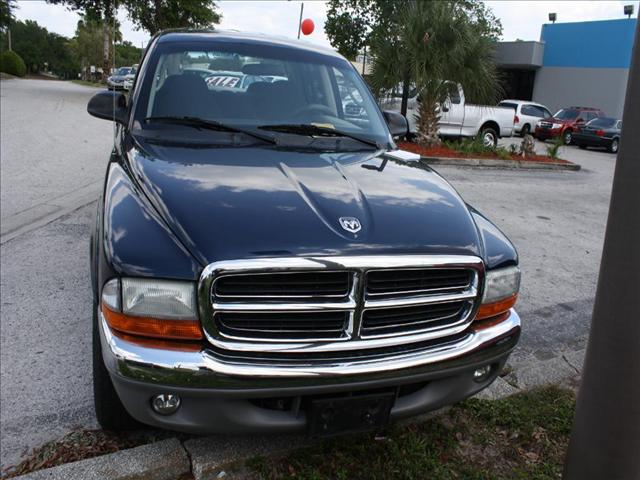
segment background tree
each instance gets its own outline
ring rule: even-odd
[[[116,56],[115,54],[116,67],[127,66],[131,66],[140,62],[142,54],[142,49],[133,45],[130,41],[124,41],[123,42],[116,44]]]
[[[217,12],[214,0],[123,0],[123,4],[127,10],[129,17],[137,27],[145,30],[153,35],[162,30],[172,28],[207,28],[219,23],[221,19],[221,14]]]
[[[15,19],[13,13],[15,9],[16,5],[16,0],[0,0],[0,28],[3,33],[6,33],[7,43],[7,47],[10,51],[12,49],[11,40],[11,35],[10,28],[11,24]]]
[[[500,89],[497,71],[492,58],[495,40],[500,30],[499,23],[493,23],[491,12],[477,2],[467,0],[430,2],[409,1],[401,13],[395,34],[387,38],[379,36],[372,38],[373,70],[371,81],[375,90],[382,91],[393,88],[401,81],[407,86],[407,78],[418,88],[418,140],[420,144],[430,145],[438,142],[439,105],[445,101],[453,89],[457,89],[457,84],[463,84],[466,100],[482,103],[494,103],[498,100]]]
[[[62,4],[68,6],[71,10],[78,11],[86,18],[90,18],[96,21],[101,21],[102,29],[102,57],[103,81],[109,75],[112,65],[111,45],[113,44],[113,27],[116,16],[116,0],[47,0],[47,2],[55,4]]]
[[[372,57],[380,56],[378,50],[383,49],[387,55],[395,55],[399,58],[395,65],[394,86],[398,83],[403,83],[401,113],[406,115],[408,94],[410,83],[414,80],[411,76],[411,70],[402,58],[407,53],[401,41],[400,31],[405,27],[405,20],[415,8],[416,0],[329,0],[325,31],[333,47],[348,58],[353,59],[367,45]],[[477,29],[478,33],[497,40],[502,32],[501,22],[493,15],[491,10],[478,0],[456,0],[448,3],[453,3],[457,11],[462,12]]]

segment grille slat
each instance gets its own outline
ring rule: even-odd
[[[472,280],[472,272],[466,269],[406,269],[402,270],[383,270],[371,271],[367,273],[367,284],[366,289],[367,295],[376,296],[392,296],[412,294],[458,291],[462,291],[468,288]]]
[[[368,336],[387,335],[407,333],[413,333],[425,328],[435,328],[458,322],[462,317],[463,312],[469,303],[464,301],[441,304],[424,305],[408,307],[389,308],[365,311],[362,317],[361,336],[364,338]]]
[[[215,315],[216,324],[221,334],[233,337],[264,338],[266,333],[269,338],[295,337],[300,338],[339,338],[343,336],[348,327],[348,312],[326,312],[264,313],[260,312],[250,313],[222,312]]]
[[[271,297],[284,298],[307,297],[343,297],[348,294],[350,286],[350,272],[343,272],[313,272],[246,274],[223,276],[216,280],[213,290],[214,297],[247,297],[252,298]]]

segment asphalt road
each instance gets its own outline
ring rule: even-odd
[[[2,179],[2,224],[20,214],[50,205],[57,207],[40,218],[25,216],[17,228],[3,236],[0,257],[1,318],[0,323],[0,436],[2,465],[14,464],[23,450],[59,436],[74,427],[97,427],[92,411],[90,297],[88,270],[88,241],[90,221],[110,148],[111,124],[90,118],[83,109],[94,90],[67,83],[48,81],[11,80],[1,82],[2,112],[1,175]],[[524,277],[518,308],[524,323],[524,335],[512,362],[546,358],[584,347],[590,319],[616,156],[604,152],[584,151],[571,147],[562,149],[561,155],[582,165],[580,172],[529,171],[444,167],[437,168],[459,191],[465,199],[493,219],[518,246]]]
[[[41,80],[5,80],[0,83],[0,99],[2,106],[0,110],[0,154],[2,161],[2,176],[0,180],[0,198],[2,206],[0,217],[0,234],[2,243],[15,235],[29,230],[95,199],[101,186],[104,167],[112,140],[112,124],[90,117],[86,111],[88,99],[98,90],[68,82]]]

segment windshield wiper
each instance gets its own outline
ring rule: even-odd
[[[271,144],[277,144],[276,140],[272,137],[247,130],[213,120],[209,120],[198,117],[188,116],[152,116],[144,118],[146,122],[152,122],[172,124],[189,126],[200,129],[207,129],[211,130],[237,133],[241,133]]]
[[[273,125],[268,125],[258,126],[259,129],[277,132],[311,136],[338,137],[346,137],[376,148],[377,149],[385,149],[378,142],[355,135],[350,133],[335,129],[331,127],[327,127],[311,124],[277,124]]]

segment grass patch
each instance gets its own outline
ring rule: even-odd
[[[78,79],[74,79],[70,82],[80,85],[98,88],[102,88],[106,87],[106,84],[98,82],[94,82]]]
[[[310,447],[304,448],[276,458],[259,457],[251,460],[241,469],[247,478],[280,479],[386,479],[390,478],[444,480],[459,479],[471,480],[556,479],[561,477],[563,461],[569,438],[575,404],[574,392],[556,387],[545,387],[497,401],[472,399],[461,403],[441,415],[422,423],[395,427],[385,439],[377,439],[372,435],[355,435],[322,441]]]

